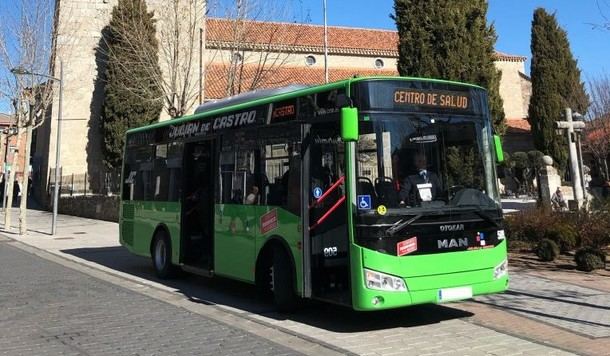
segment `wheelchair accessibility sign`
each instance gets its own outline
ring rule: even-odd
[[[371,196],[369,195],[358,195],[357,198],[357,205],[359,210],[368,210],[372,208],[371,200]]]

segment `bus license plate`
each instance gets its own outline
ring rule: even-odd
[[[467,299],[472,298],[472,287],[467,286],[465,287],[447,288],[443,289],[439,289],[438,294],[438,298],[439,302],[446,302]]]

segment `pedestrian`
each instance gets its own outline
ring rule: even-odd
[[[21,191],[21,187],[19,182],[17,178],[16,177],[13,183],[13,206],[20,206]]]
[[[558,186],[555,192],[551,198],[551,202],[552,204],[553,210],[562,211],[568,210],[567,209],[567,203],[564,197],[560,188]]]

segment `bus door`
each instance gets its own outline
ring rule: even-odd
[[[215,209],[214,252],[215,256],[214,269],[215,274],[246,281],[254,281],[255,253],[255,243],[259,228],[260,200],[261,184],[258,180],[259,154],[255,132],[242,130],[235,132],[228,132],[223,134],[219,157],[218,183],[216,192],[219,203]]]
[[[311,280],[312,296],[316,298],[349,305],[351,301],[349,265],[346,198],[345,193],[345,170],[344,145],[340,138],[338,124],[328,122],[311,126],[308,156],[309,160],[309,207],[309,237],[311,245]]]
[[[214,140],[207,140],[198,142],[186,143],[184,153],[184,195],[182,201],[182,233],[181,256],[184,264],[210,270],[213,265],[214,197],[214,174],[216,165]]]

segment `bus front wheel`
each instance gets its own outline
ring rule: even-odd
[[[270,285],[273,295],[274,302],[279,310],[285,312],[292,311],[296,307],[297,299],[294,290],[294,286],[293,269],[289,257],[283,248],[274,245],[273,254],[273,262],[270,269]]]
[[[174,277],[176,273],[176,267],[171,262],[171,255],[172,255],[170,239],[165,231],[160,230],[155,235],[151,251],[152,261],[155,272],[158,277],[162,279],[168,279]]]

